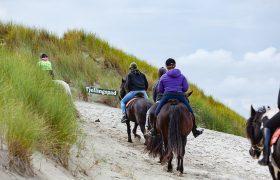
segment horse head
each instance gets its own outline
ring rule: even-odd
[[[251,104],[251,111],[249,119],[247,120],[246,127],[246,131],[247,137],[250,141],[251,142],[251,146],[249,152],[249,153],[253,158],[258,159],[262,151],[263,147],[263,135],[262,133],[263,125],[268,119],[267,113],[270,111],[270,106],[266,107],[264,106],[257,109],[259,110],[255,110]]]
[[[126,82],[126,79],[122,78],[121,84],[120,87],[120,94],[119,99],[121,100],[127,93],[125,86]]]

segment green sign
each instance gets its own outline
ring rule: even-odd
[[[117,96],[117,92],[116,90],[112,90],[97,88],[92,86],[90,87],[86,87],[87,92],[90,93],[104,95],[113,96]]]

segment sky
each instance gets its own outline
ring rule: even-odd
[[[255,108],[266,104],[274,108],[277,103],[277,98],[280,85],[280,43],[279,39],[280,25],[280,0],[236,0],[232,1],[224,0],[120,0],[75,0],[0,0],[0,21],[5,22],[13,22],[32,27],[43,28],[61,37],[66,30],[81,29],[93,33],[105,40],[115,47],[135,56],[157,67],[164,66],[165,60],[170,57],[174,58],[177,62],[177,66],[187,78],[189,82],[196,84],[206,94],[223,103],[246,118],[249,117],[251,103]]]

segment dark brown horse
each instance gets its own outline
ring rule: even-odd
[[[173,168],[172,166],[173,152],[177,157],[177,166],[176,170],[183,174],[183,161],[185,152],[185,148],[188,134],[191,132],[193,125],[192,114],[188,110],[184,104],[179,102],[176,100],[171,100],[163,106],[157,118],[156,123],[156,129],[158,133],[155,137],[147,137],[147,144],[146,149],[150,155],[154,157],[159,156],[162,163],[168,160],[168,164],[167,168],[168,172],[172,172]]]
[[[249,152],[251,156],[255,159],[259,158],[262,152],[263,148],[263,134],[262,132],[263,124],[265,124],[268,119],[272,117],[275,113],[279,111],[278,109],[269,109],[263,108],[259,110],[255,110],[252,105],[251,108],[251,115],[246,124],[246,131],[247,137],[250,141],[251,142],[251,146]],[[280,164],[280,142],[279,137],[277,141],[273,146],[273,152],[271,155],[271,161],[269,164],[269,170],[273,179],[280,179],[280,170],[279,172]]]
[[[148,124],[147,122],[148,126],[148,130],[152,129],[151,128],[156,126],[156,118],[155,111],[159,102],[154,103],[152,106],[151,106],[149,110],[149,114],[147,114],[148,116],[147,115]],[[191,92],[186,93],[186,96],[188,103],[189,101],[188,97],[191,96],[192,92],[193,94],[193,91],[189,91]]]
[[[140,136],[136,133],[138,125],[140,126],[141,131],[143,134],[144,136],[145,131],[146,115],[147,111],[152,105],[152,103],[148,100],[144,98],[143,99],[143,95],[139,94],[139,98],[138,98],[128,105],[128,107],[126,107],[126,109],[128,120],[126,123],[127,126],[128,142],[132,142],[131,136],[131,132],[130,121],[134,122],[135,124],[134,123],[133,133],[135,138],[141,138],[141,136]],[[125,84],[126,80],[122,79],[121,85],[120,88],[120,100],[127,94],[127,90],[125,88]]]

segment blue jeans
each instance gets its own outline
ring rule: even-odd
[[[138,93],[142,93],[144,94],[144,98],[147,99],[148,99],[148,98],[147,94],[145,90],[140,90],[138,91],[131,91],[125,95],[123,99],[120,101],[122,112],[122,113],[126,113],[126,103],[130,100]]]
[[[165,105],[168,101],[168,100],[172,99],[176,99],[185,104],[189,111],[189,112],[193,113],[192,109],[187,100],[184,93],[173,93],[169,92],[171,93],[164,93],[164,94],[159,103],[156,109],[155,114],[158,115],[163,105]]]

